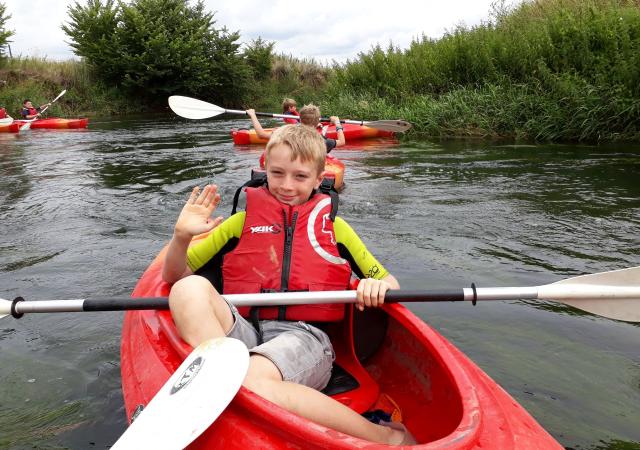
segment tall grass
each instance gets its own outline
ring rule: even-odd
[[[35,104],[45,103],[56,97],[64,89],[68,90],[66,94],[47,111],[49,116],[64,116],[94,114],[113,114],[143,110],[144,106],[130,101],[115,87],[109,87],[98,81],[91,69],[84,62],[75,60],[57,61],[34,57],[7,58],[0,69],[0,105],[5,106],[12,116],[18,117],[24,99],[30,99]]]
[[[271,76],[267,79],[255,83],[253,95],[251,97],[252,106],[263,108],[280,109],[283,98],[288,97],[295,98],[299,105],[317,100],[330,75],[331,69],[311,59],[302,59],[289,55],[274,55],[271,68]]]
[[[389,115],[389,108],[415,120],[418,130],[433,134],[500,135],[552,140],[559,139],[595,140],[612,139],[637,139],[640,107],[640,0],[539,0],[526,2],[510,10],[503,7],[494,9],[491,21],[469,29],[458,27],[436,41],[421,36],[405,50],[377,47],[352,62],[336,67],[327,87],[323,104],[345,105],[336,112],[343,115],[358,107],[347,105],[346,99],[369,105],[387,105],[379,110],[374,106],[369,114],[383,111]]]

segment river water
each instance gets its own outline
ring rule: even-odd
[[[467,287],[473,282],[483,287],[540,285],[579,275],[640,265],[640,146],[518,145],[480,141],[435,142],[407,139],[351,145],[334,152],[347,166],[340,211],[406,289]],[[232,194],[256,164],[261,148],[233,146],[227,130],[248,124],[241,120],[191,122],[164,117],[93,120],[88,131],[32,131],[16,135],[0,134],[0,298],[12,299],[19,294],[27,299],[85,298],[128,295],[145,268],[171,235],[173,223],[192,186],[212,181],[223,187],[220,213],[230,215]],[[640,326],[597,317],[548,302],[511,302],[412,304],[411,309],[448,338],[494,378],[562,444],[571,449],[640,449]],[[8,317],[0,322],[0,449],[108,448],[127,427],[120,387],[119,352],[122,313],[33,314],[18,320]]]

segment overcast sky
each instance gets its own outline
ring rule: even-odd
[[[248,42],[258,37],[275,42],[275,51],[303,58],[315,58],[318,62],[344,61],[357,56],[358,52],[367,51],[377,42],[386,47],[391,40],[397,47],[406,48],[412,39],[423,34],[432,38],[440,37],[446,30],[450,30],[461,24],[469,26],[488,20],[493,0],[400,0],[374,1],[355,0],[326,2],[302,0],[243,0],[223,1],[205,0],[208,10],[215,11],[216,28],[224,26],[233,31],[241,31],[241,42]],[[1,0],[7,7],[8,13],[12,15],[7,24],[8,28],[15,31],[11,48],[13,55],[46,57],[54,59],[68,59],[74,56],[60,27],[62,23],[67,21],[67,6],[76,2],[67,0]],[[520,1],[508,0],[508,5]]]

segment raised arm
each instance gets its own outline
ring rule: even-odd
[[[331,123],[335,125],[336,129],[336,147],[339,147],[345,145],[346,141],[343,129],[343,125],[340,123],[340,119],[336,116],[331,116],[330,119]]]
[[[271,134],[271,133],[264,130],[256,116],[254,109],[245,110],[251,119],[252,125],[256,132],[257,137],[263,139],[269,139]]]
[[[186,256],[187,250],[193,236],[210,231],[222,222],[222,216],[212,219],[211,215],[215,210],[220,201],[220,196],[217,192],[217,185],[207,185],[201,192],[198,186],[194,187],[176,222],[173,235],[168,247],[163,269],[162,277],[167,282],[172,283],[192,273],[187,265]]]

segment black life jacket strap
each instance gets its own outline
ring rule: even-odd
[[[253,326],[256,330],[258,334],[258,345],[261,345],[263,342],[263,331],[262,326],[259,319],[259,313],[260,307],[254,306],[250,308],[250,320]]]
[[[233,202],[232,215],[236,213],[240,194],[245,187],[258,187],[267,184],[266,172],[262,171],[252,170],[251,179],[245,183],[237,189],[234,195]]]
[[[335,178],[327,178],[325,177],[322,182],[318,190],[322,193],[330,196],[331,200],[331,206],[330,219],[334,222],[338,212],[339,200],[339,195],[334,186],[335,184]]]

